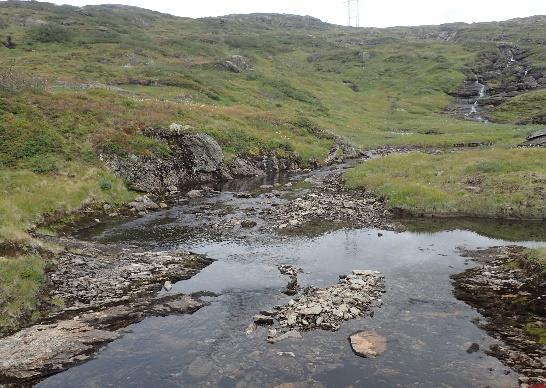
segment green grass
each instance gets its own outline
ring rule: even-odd
[[[128,191],[124,183],[118,178],[102,170],[95,168],[89,168],[83,169],[79,166],[69,166],[62,168],[63,172],[53,175],[39,174],[26,170],[0,170],[0,245],[11,242],[21,244],[31,240],[26,231],[45,219],[44,215],[57,213],[66,214],[79,209],[86,204],[90,205],[101,203],[121,204],[133,198],[134,194]]]
[[[525,259],[528,264],[538,269],[541,273],[544,278],[546,278],[546,248],[539,248],[537,249],[530,249],[526,251],[526,255]]]
[[[0,257],[0,336],[18,327],[23,317],[27,321],[32,319],[33,312],[36,308],[37,295],[45,281],[44,269],[45,263],[39,256],[32,256],[20,256],[8,259]]]
[[[389,205],[394,208],[400,208],[415,214],[425,213],[451,215],[471,215],[497,217],[544,218],[546,214],[546,205],[544,201],[546,182],[546,149],[489,149],[459,152],[437,155],[432,155],[418,152],[404,155],[394,155],[366,162],[346,173],[345,178],[347,187],[366,187],[387,198]]]
[[[543,345],[546,345],[546,329],[543,327],[539,327],[531,323],[525,326],[525,331],[529,334],[533,336],[538,338],[539,343]]]
[[[492,115],[496,120],[515,123],[527,123],[540,122],[546,122],[546,90],[536,90],[515,97],[502,104],[493,111]]]

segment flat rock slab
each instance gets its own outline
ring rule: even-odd
[[[98,312],[86,313],[72,319],[64,319],[51,324],[33,326],[8,337],[0,339],[0,385],[5,384],[16,386],[33,383],[46,376],[63,371],[74,365],[84,362],[92,358],[99,347],[118,338],[123,334],[121,329],[129,325],[140,321],[148,316],[161,316],[165,315],[191,313],[203,306],[202,302],[185,295],[170,295],[153,299],[134,302],[127,305],[113,306]]]
[[[192,277],[213,261],[204,256],[182,251],[144,251],[136,247],[113,244],[103,244],[73,239],[62,238],[53,241],[65,247],[65,251],[60,254],[54,267],[48,275],[52,285],[51,297],[62,300],[65,308],[51,315],[77,314],[94,309],[95,310],[158,292],[166,282],[172,283]]]
[[[386,351],[387,347],[386,342],[387,344],[386,338],[372,331],[362,331],[354,334],[349,337],[349,341],[352,349],[354,353],[362,357],[370,358],[374,358]]]

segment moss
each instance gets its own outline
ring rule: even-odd
[[[545,345],[546,345],[546,328],[537,326],[532,323],[530,323],[525,326],[525,330],[528,334],[537,338],[540,344]]]

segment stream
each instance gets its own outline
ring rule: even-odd
[[[495,222],[490,220],[409,221],[407,232],[347,228],[334,225],[313,225],[301,228],[295,233],[272,233],[260,228],[262,221],[256,216],[257,227],[236,229],[229,233],[218,233],[203,227],[204,221],[222,224],[233,218],[247,217],[250,209],[283,202],[308,190],[308,185],[298,184],[305,176],[269,181],[244,181],[226,186],[217,194],[183,203],[141,218],[101,224],[82,232],[79,237],[100,242],[125,242],[156,250],[182,249],[207,255],[216,261],[193,278],[175,284],[169,293],[190,293],[203,290],[215,292],[220,296],[203,298],[211,304],[191,315],[148,318],[128,328],[124,336],[101,350],[95,359],[42,381],[39,387],[97,387],[112,386],[137,387],[208,386],[231,387],[270,387],[291,383],[283,387],[337,387],[360,386],[387,387],[403,386],[452,387],[486,386],[503,387],[517,386],[517,374],[483,352],[496,342],[474,324],[481,317],[474,309],[454,298],[450,277],[475,264],[460,256],[459,249],[514,244],[532,247],[543,246],[546,239],[544,224]],[[299,278],[300,285],[328,286],[336,283],[340,275],[349,273],[354,269],[380,270],[385,276],[386,290],[382,307],[375,310],[374,316],[347,321],[338,332],[318,331],[303,332],[303,339],[288,340],[273,344],[266,343],[267,327],[261,327],[248,335],[245,330],[258,312],[286,302],[291,298],[280,293],[289,280],[276,269],[279,264],[289,264],[304,269]],[[348,336],[359,330],[373,330],[387,338],[387,351],[373,360],[356,356],[349,347]],[[263,183],[279,183],[280,196],[271,196],[270,189],[259,189]],[[240,198],[233,193],[253,189],[258,195],[252,198]],[[472,343],[478,343],[480,351],[470,354],[466,351]],[[289,179],[296,183],[290,187],[283,186]]]

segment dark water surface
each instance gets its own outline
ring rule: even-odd
[[[218,219],[243,216],[246,208],[259,206],[264,197],[241,199],[225,192],[212,198],[199,200],[121,224],[102,226],[86,233],[86,237],[102,241],[125,241],[145,246],[151,249],[184,249],[206,254],[217,261],[193,278],[176,284],[171,292],[189,293],[204,290],[220,293],[220,297],[207,299],[212,303],[192,315],[150,318],[128,328],[126,336],[105,347],[94,360],[43,381],[40,387],[103,387],[107,386],[162,387],[178,386],[271,387],[284,383],[302,383],[306,386],[352,387],[510,387],[517,386],[517,374],[482,352],[495,342],[471,321],[481,317],[476,311],[453,297],[450,276],[469,267],[457,249],[484,247],[515,243],[495,238],[493,221],[484,221],[487,232],[482,235],[465,229],[464,225],[431,226],[422,223],[411,232],[398,233],[371,229],[339,230],[293,236],[278,236],[249,229],[226,235],[205,233],[198,227],[205,213],[217,212]],[[244,333],[255,313],[290,300],[280,292],[289,280],[275,268],[280,264],[290,264],[303,268],[300,285],[327,286],[336,283],[340,274],[346,274],[355,269],[370,269],[382,271],[386,278],[385,304],[370,317],[349,321],[337,332],[316,331],[303,333],[303,340],[291,340],[272,345],[264,341],[268,331],[263,328],[249,335]],[[374,330],[387,338],[387,351],[375,359],[366,359],[354,356],[346,337],[358,330]],[[517,244],[532,246],[544,245],[544,229],[538,224],[538,231],[524,233],[529,224],[500,225],[501,235],[523,236]],[[466,349],[474,342],[480,345],[480,352],[468,354]]]

